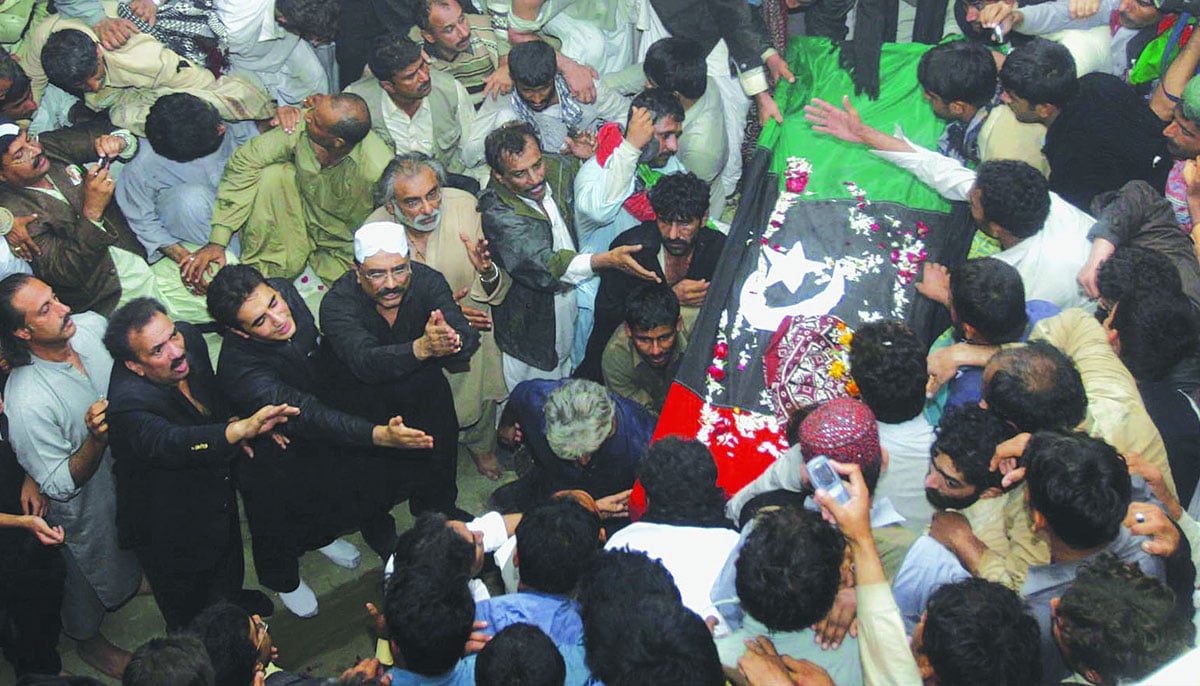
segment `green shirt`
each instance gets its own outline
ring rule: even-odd
[[[625,326],[621,325],[615,331],[605,348],[602,358],[602,368],[605,384],[614,392],[641,404],[653,412],[660,413],[669,389],[675,377],[687,346],[687,339],[682,331],[677,334],[676,341],[670,360],[665,367],[654,367],[643,359],[626,333]]]
[[[308,138],[303,120],[290,135],[278,127],[249,141],[237,149],[230,158],[219,186],[212,223],[211,242],[226,246],[235,231],[242,230],[243,262],[254,264],[291,265],[283,271],[296,273],[273,273],[267,275],[294,278],[300,273],[295,268],[298,256],[305,256],[321,279],[331,284],[353,264],[353,234],[373,209],[372,190],[392,156],[389,147],[371,131],[349,154],[330,167],[322,168]],[[304,218],[304,226],[286,225],[274,219],[282,215],[268,205],[288,202],[292,193],[298,194]],[[290,164],[294,179],[280,177],[277,172],[267,175],[269,166]]]

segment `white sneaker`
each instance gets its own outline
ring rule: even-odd
[[[291,592],[280,592],[279,596],[285,607],[298,617],[305,618],[316,616],[318,612],[318,602],[314,592],[302,578],[297,588]]]
[[[338,566],[349,569],[354,569],[359,566],[361,559],[361,555],[358,549],[352,544],[344,539],[338,538],[329,544],[317,550],[324,555]]]

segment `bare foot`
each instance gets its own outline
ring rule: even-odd
[[[131,657],[131,653],[111,643],[101,633],[88,640],[78,642],[77,646],[80,657],[89,665],[100,672],[116,679],[120,679]]]
[[[504,471],[497,458],[495,452],[483,453],[474,453],[472,450],[472,455],[478,471],[481,474],[490,480],[496,481],[501,479]]]

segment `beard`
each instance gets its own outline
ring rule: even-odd
[[[978,493],[969,496],[957,497],[947,496],[940,493],[935,489],[926,488],[925,493],[927,501],[936,508],[940,510],[954,509],[955,510],[962,510],[972,505],[980,499]]]
[[[418,215],[415,217],[409,217],[400,212],[393,212],[395,220],[402,225],[422,233],[428,233],[437,229],[440,225],[440,208],[427,215]]]

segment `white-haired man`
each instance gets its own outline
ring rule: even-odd
[[[521,478],[496,490],[492,497],[493,506],[502,512],[524,512],[549,499],[554,493],[564,490],[580,490],[592,495],[604,518],[627,516],[629,497],[642,456],[649,445],[656,421],[656,417],[640,404],[612,393],[599,384],[582,379],[525,381],[513,388],[501,419],[499,433],[502,441],[519,441],[528,449],[533,465]]]

